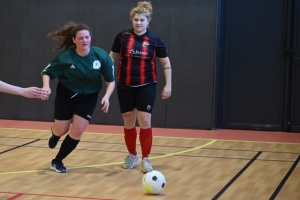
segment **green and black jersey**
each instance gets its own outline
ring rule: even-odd
[[[97,47],[91,46],[89,54],[87,56],[83,57],[77,54],[74,48],[67,49],[58,54],[42,72],[41,75],[48,75],[51,79],[58,78],[61,83],[65,86],[71,90],[76,93],[83,94],[89,94],[98,92],[102,89],[102,85],[101,74],[106,82],[112,82],[115,80],[114,75],[114,66],[111,59],[106,51],[102,49]]]

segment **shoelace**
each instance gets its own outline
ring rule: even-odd
[[[134,157],[136,156],[131,155],[127,156],[126,163],[126,164],[134,162],[135,157],[134,159]]]
[[[143,160],[144,162],[143,161],[144,166],[150,167],[151,164],[150,163],[149,159],[145,159]]]
[[[56,165],[64,167],[64,165],[62,161],[58,160],[57,162],[56,160]]]

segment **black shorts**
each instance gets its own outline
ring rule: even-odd
[[[137,110],[149,113],[152,113],[152,111],[154,103],[156,96],[156,81],[155,83],[151,83],[143,86],[136,87],[126,86],[119,84],[117,86],[117,91],[120,109],[122,114],[123,113],[133,111],[134,108],[137,108]]]
[[[98,97],[98,93],[94,93],[85,95],[81,94],[75,93],[69,89],[59,82],[56,89],[55,106],[54,118],[57,120],[70,120],[73,116],[75,114],[89,121],[90,121],[93,113],[96,107]]]

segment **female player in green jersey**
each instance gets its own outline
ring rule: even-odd
[[[109,108],[109,99],[115,87],[114,76],[114,67],[112,61],[107,52],[100,48],[94,46],[90,46],[91,42],[91,32],[88,26],[84,24],[76,24],[70,22],[61,29],[48,34],[51,37],[62,40],[56,49],[65,49],[57,55],[42,72],[43,84],[43,89],[51,93],[49,81],[55,78],[59,80],[56,90],[54,118],[55,118],[54,124],[51,128],[52,132],[48,142],[49,148],[55,148],[61,136],[69,132],[63,141],[58,153],[51,163],[50,168],[57,172],[67,172],[62,161],[65,158],[74,150],[79,142],[81,137],[91,118],[97,103],[98,94],[102,87],[101,75],[106,83],[106,92],[101,101],[103,113],[107,113]]]

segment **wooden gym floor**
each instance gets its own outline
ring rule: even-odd
[[[202,130],[168,129],[153,128],[154,135],[152,153],[150,158],[154,169],[162,172],[165,176],[167,181],[166,188],[158,195],[149,195],[143,190],[141,181],[144,174],[140,171],[140,163],[136,164],[135,168],[127,170],[120,167],[128,153],[123,140],[123,126],[113,126],[89,125],[76,150],[65,159],[64,163],[68,170],[64,175],[51,171],[49,167],[51,159],[56,155],[58,148],[48,149],[47,143],[52,123],[46,122],[0,120],[0,199],[15,200],[73,200],[77,199],[118,200],[202,200],[210,199],[231,200],[264,200],[269,199],[300,200],[300,168],[299,164],[300,154],[300,133],[230,130]],[[137,148],[141,156],[139,144]]]

